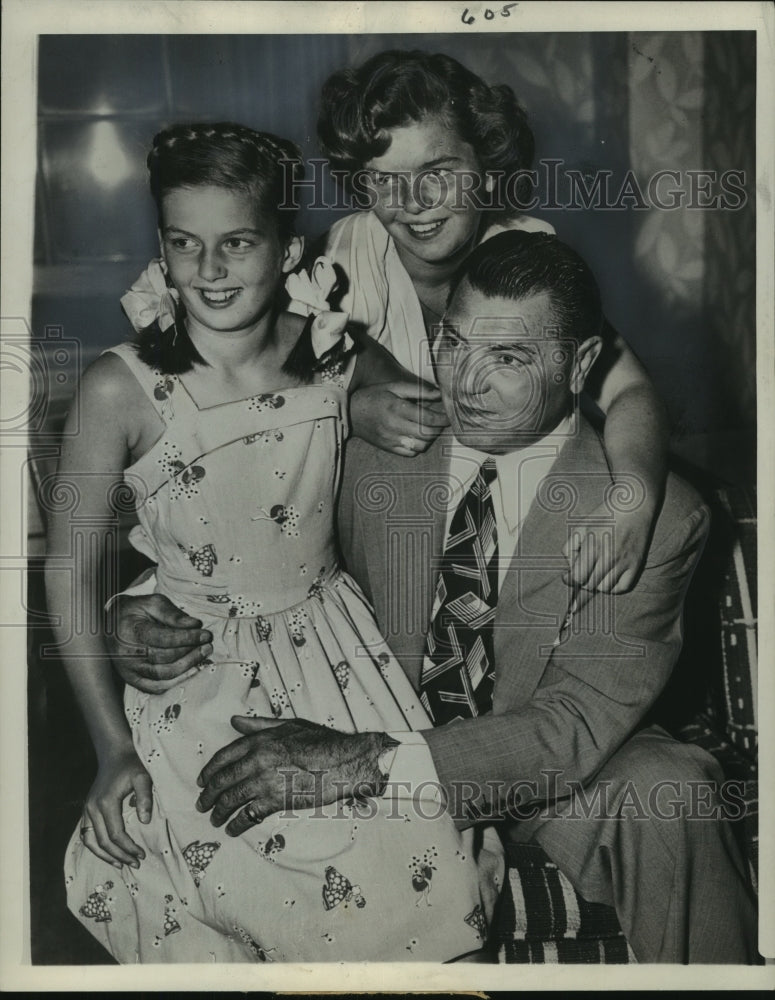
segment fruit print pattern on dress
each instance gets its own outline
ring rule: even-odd
[[[324,576],[326,567],[322,566],[319,572],[310,586],[307,595],[309,599],[315,598],[322,601],[324,582]]]
[[[285,405],[285,399],[282,395],[274,393],[264,393],[250,397],[247,401],[247,406],[248,410],[253,410],[260,413],[272,409],[279,409]]]
[[[286,689],[275,686],[272,691],[269,697],[270,701],[270,709],[274,717],[278,718],[282,716],[284,711],[291,709],[291,701]]]
[[[285,849],[286,843],[285,839],[282,834],[276,833],[266,841],[260,843],[257,849],[261,857],[270,862],[274,863],[278,854]]]
[[[155,385],[153,394],[155,399],[160,402],[167,401],[174,391],[177,380],[175,376],[167,375],[162,375],[159,380]]]
[[[181,926],[177,919],[177,909],[174,903],[172,894],[166,894],[164,898],[165,902],[164,919],[164,936],[166,937],[181,930]]]
[[[326,882],[322,890],[322,896],[324,908],[329,911],[342,904],[346,907],[353,900],[356,906],[361,909],[366,906],[366,900],[361,891],[360,886],[353,886],[347,877],[343,875],[333,866],[328,866],[325,870],[325,878]]]
[[[181,712],[181,705],[178,703],[167,706],[153,724],[155,730],[158,735],[171,732],[175,723],[179,717]]]
[[[85,904],[80,907],[79,912],[82,916],[100,923],[112,922],[112,916],[108,904],[114,900],[109,891],[113,888],[113,881],[108,881],[103,884],[98,884],[93,891],[87,898]]]
[[[197,840],[184,847],[182,854],[191,875],[196,886],[199,887],[207,869],[215,854],[221,846],[220,842],[209,842],[201,843]]]
[[[419,906],[422,901],[428,906],[432,905],[429,899],[433,874],[437,869],[434,863],[438,857],[438,849],[434,844],[420,856],[413,855],[409,867],[412,873],[411,878],[412,887],[419,895],[415,905]]]
[[[187,548],[183,545],[179,545],[180,550],[186,554],[191,564],[202,576],[211,577],[213,572],[214,566],[218,564],[217,555],[213,544],[209,543],[198,548],[191,546]]]
[[[269,620],[263,616],[259,615],[256,619],[255,624],[256,633],[259,641],[269,641],[272,636],[272,626]]]
[[[194,464],[185,465],[181,449],[174,441],[163,441],[161,457],[156,461],[170,478],[169,495],[170,500],[177,500],[183,497],[190,498],[199,495],[199,482],[206,477],[206,471],[203,466]]]
[[[257,661],[246,661],[242,666],[241,670],[242,674],[246,679],[250,679],[250,688],[256,688],[261,686],[260,678],[257,676],[260,668],[260,663]]]
[[[333,668],[336,679],[341,691],[346,692],[349,684],[350,668],[349,664],[345,661],[342,661],[337,664]]]
[[[275,504],[268,511],[264,508],[260,508],[261,513],[250,518],[254,521],[271,520],[278,524],[282,533],[287,537],[292,538],[299,538],[300,534],[298,530],[299,513],[296,507],[291,504],[286,505],[280,504]]]

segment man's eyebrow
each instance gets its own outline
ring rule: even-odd
[[[508,350],[527,355],[532,356],[536,353],[536,347],[532,344],[526,344],[521,341],[514,341],[512,342],[504,340],[490,344],[490,350]]]

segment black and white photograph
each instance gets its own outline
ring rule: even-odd
[[[3,988],[160,988],[525,988],[774,986],[772,794],[757,776],[773,745],[773,365],[773,8],[767,4],[316,3],[13,3],[4,4],[2,319],[2,700]]]

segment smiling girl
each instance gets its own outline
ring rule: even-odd
[[[111,348],[86,371],[66,429],[57,489],[78,496],[77,520],[60,507],[51,514],[46,585],[66,668],[94,743],[99,768],[65,858],[68,903],[80,920],[120,962],[394,960],[445,961],[482,948],[503,865],[496,834],[475,851],[472,831],[460,834],[446,811],[418,814],[410,801],[382,798],[379,759],[387,732],[404,733],[431,725],[418,697],[382,638],[358,585],[340,568],[334,534],[335,501],[350,391],[397,370],[382,350],[365,343],[358,354],[346,350],[345,315],[328,312],[320,301],[307,320],[280,307],[284,278],[294,270],[303,251],[291,211],[278,208],[302,167],[293,144],[238,125],[176,126],[157,135],[148,161],[162,254],[125,299],[126,310],[141,329],[139,341]],[[307,729],[355,735],[370,748],[370,774],[353,776],[353,789],[372,783],[368,809],[353,791],[347,800],[259,817],[250,801],[226,827],[196,807],[200,771],[235,738],[233,716],[306,721]],[[111,575],[116,507],[130,487],[140,524],[130,539],[157,564],[156,591],[198,620],[212,636],[208,663],[157,695],[127,688],[121,706],[101,630],[78,622],[99,622]],[[305,372],[289,362],[303,332],[321,358]],[[433,908],[418,904],[417,867],[433,872]],[[296,275],[301,298],[311,289]]]

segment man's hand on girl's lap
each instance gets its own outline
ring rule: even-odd
[[[201,622],[187,615],[161,594],[131,596],[124,594],[115,597],[109,608],[109,626],[106,630],[106,643],[115,669],[126,683],[146,693],[156,694],[162,693],[197,671],[212,652],[212,635],[201,627]]]
[[[196,806],[202,812],[212,810],[211,821],[217,827],[233,816],[226,828],[227,835],[237,836],[274,813],[288,809],[306,809],[328,804],[347,797],[379,794],[383,781],[379,766],[379,755],[397,742],[383,732],[343,733],[304,719],[283,720],[235,716],[231,723],[243,736],[217,752],[202,770],[198,783],[203,789]]]

